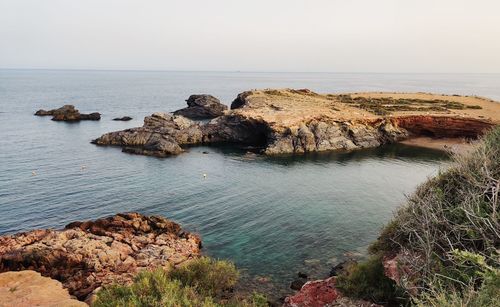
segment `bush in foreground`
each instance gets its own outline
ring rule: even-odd
[[[144,271],[138,274],[130,286],[116,285],[106,287],[98,292],[96,301],[92,306],[103,307],[113,307],[118,306],[129,307],[152,307],[169,306],[176,307],[216,307],[223,306],[246,307],[256,307],[267,306],[267,300],[264,296],[257,294],[244,298],[231,298],[223,294],[228,294],[238,280],[239,274],[234,264],[226,261],[218,261],[205,257],[191,261],[186,265],[166,271],[160,268],[154,271]]]
[[[499,280],[500,258],[499,252],[500,240],[500,127],[497,127],[484,136],[471,151],[453,156],[450,167],[418,187],[415,193],[409,197],[407,204],[398,211],[393,219],[383,230],[380,237],[370,248],[370,252],[375,255],[393,254],[398,252],[407,258],[403,265],[413,274],[401,285],[411,295],[415,304],[422,306],[500,306]],[[366,291],[377,287],[376,281],[371,284],[353,282],[351,292],[358,296],[366,296]],[[344,280],[355,279],[352,272],[345,272]],[[361,264],[354,272],[365,269],[368,264]],[[386,299],[390,298],[391,291],[383,293]]]
[[[379,255],[373,255],[365,262],[358,264],[354,263],[347,266],[337,279],[337,287],[342,290],[342,293],[348,296],[372,301],[381,304],[398,304],[406,302],[403,291],[396,286],[395,282],[385,276],[383,264]]]

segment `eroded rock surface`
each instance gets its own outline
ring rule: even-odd
[[[24,271],[0,273],[0,307],[20,307],[43,306],[74,307],[87,307],[88,305],[70,297],[67,289],[64,289],[59,281],[46,277],[42,277],[40,273],[29,270]]]
[[[231,103],[231,110],[207,123],[196,123],[184,119],[185,126],[177,127],[174,121],[181,121],[180,116],[174,116],[163,113],[156,113],[145,119],[145,126],[107,134],[94,141],[97,145],[121,145],[125,151],[149,155],[163,156],[181,153],[183,145],[222,143],[238,143],[261,148],[263,153],[270,155],[288,154],[376,147],[384,144],[397,142],[415,136],[423,135],[437,137],[455,137],[475,138],[500,122],[500,104],[495,102],[475,97],[464,97],[424,94],[414,94],[374,93],[356,94],[354,104],[343,95],[321,95],[306,89],[298,90],[258,90],[243,92]],[[406,104],[409,100],[413,104],[410,109]],[[443,106],[449,105],[455,109],[447,109]],[[433,109],[433,113],[420,111]],[[151,123],[151,118],[159,119]],[[378,99],[371,99],[371,94]],[[439,102],[440,108],[434,107]]]
[[[101,116],[100,113],[96,112],[88,114],[83,114],[78,111],[73,105],[65,105],[62,107],[57,109],[49,110],[42,110],[44,109],[39,110],[34,114],[37,116],[53,116],[52,120],[57,121],[66,121],[73,122],[83,120],[100,120]]]
[[[181,115],[189,118],[198,119],[208,119],[213,118],[224,115],[224,112],[228,109],[226,105],[222,104],[216,97],[209,95],[192,95],[186,100],[188,107],[178,110],[173,113],[175,115]]]
[[[36,230],[13,235],[0,237],[0,272],[28,270],[34,270],[45,276],[59,280],[70,293],[83,300],[98,287],[116,282],[123,284],[130,283],[139,270],[182,264],[188,260],[199,256],[201,245],[199,237],[182,230],[180,225],[162,217],[154,216],[146,216],[136,213],[125,213],[94,221],[76,222],[67,225],[64,230]]]
[[[184,117],[159,112],[145,118],[143,127],[134,128],[108,133],[91,142],[98,145],[110,145],[121,146],[125,152],[162,157],[181,153],[183,150],[179,145],[196,144],[202,142],[203,134],[199,124]]]

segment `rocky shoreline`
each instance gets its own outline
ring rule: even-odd
[[[463,97],[445,97],[450,100],[435,99],[435,95],[418,99],[408,98],[402,102],[393,98],[384,98],[383,103],[376,99],[375,103],[367,98],[362,101],[367,105],[357,104],[346,100],[345,95],[322,95],[306,90],[287,90],[258,90],[241,93],[231,104],[231,110],[225,112],[206,123],[193,121],[183,116],[190,107],[177,111],[172,114],[159,112],[145,118],[143,126],[105,134],[91,142],[97,145],[110,145],[122,147],[124,152],[162,157],[180,154],[187,145],[205,145],[225,143],[246,145],[262,148],[261,153],[268,155],[293,154],[338,150],[349,150],[374,147],[405,140],[411,137],[426,136],[437,138],[476,138],[500,122],[495,113],[493,118],[486,119],[483,114],[488,111],[489,103],[478,98],[468,101],[453,101]],[[187,101],[211,101],[216,98],[192,96]],[[400,111],[387,112],[394,109],[397,103],[405,105]],[[411,101],[413,107],[406,106]]]
[[[60,281],[70,294],[81,300],[91,300],[94,293],[102,286],[114,283],[126,284],[131,282],[133,278],[139,271],[161,267],[177,266],[189,260],[200,256],[201,240],[197,235],[184,231],[179,224],[158,216],[146,216],[136,213],[125,213],[92,221],[70,223],[62,230],[43,229],[0,237],[0,272],[31,270]]]

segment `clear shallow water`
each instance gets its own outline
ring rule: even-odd
[[[78,71],[30,71],[0,70],[0,235],[37,228],[61,227],[72,221],[92,219],[125,211],[136,211],[147,214],[160,214],[178,221],[186,228],[201,233],[206,253],[214,257],[230,259],[252,276],[265,276],[282,285],[288,283],[299,270],[327,274],[328,266],[342,259],[345,252],[365,252],[366,246],[375,239],[381,226],[390,219],[392,212],[404,201],[404,197],[446,162],[446,156],[439,152],[400,145],[359,151],[276,158],[249,156],[235,148],[213,147],[195,147],[180,156],[164,159],[124,154],[119,149],[98,147],[90,144],[90,140],[106,132],[142,125],[143,117],[157,111],[172,111],[184,106],[184,100],[192,93],[211,93],[228,104],[240,92],[247,89],[278,87],[308,88],[321,92],[364,91],[368,90],[429,91],[453,94],[480,95],[500,100],[500,75],[435,75],[224,73]],[[38,108],[56,108],[66,103],[74,104],[83,112],[100,111],[103,115],[100,122],[60,123],[32,115]],[[112,118],[126,115],[134,117],[131,122],[113,122]]]

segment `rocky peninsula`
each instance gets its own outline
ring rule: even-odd
[[[341,94],[318,94],[306,89],[298,90],[288,89],[243,91],[231,104],[231,109],[207,123],[202,123],[190,120],[183,116],[159,112],[145,118],[143,127],[139,127],[105,134],[91,142],[98,145],[113,145],[122,147],[124,152],[162,157],[183,153],[185,145],[228,143],[247,145],[259,148],[262,153],[267,155],[290,154],[336,150],[349,150],[379,146],[421,136],[436,138],[476,138],[492,127],[500,123],[500,103],[491,100],[478,97],[451,95],[441,95],[422,93],[363,93]]]
[[[31,270],[60,281],[70,294],[81,300],[89,300],[98,287],[114,283],[127,284],[131,282],[136,274],[142,270],[163,267],[176,266],[189,260],[200,256],[201,241],[198,236],[185,231],[178,224],[160,216],[146,216],[136,213],[125,213],[92,221],[70,223],[62,230],[43,229],[0,237],[0,272]]]

